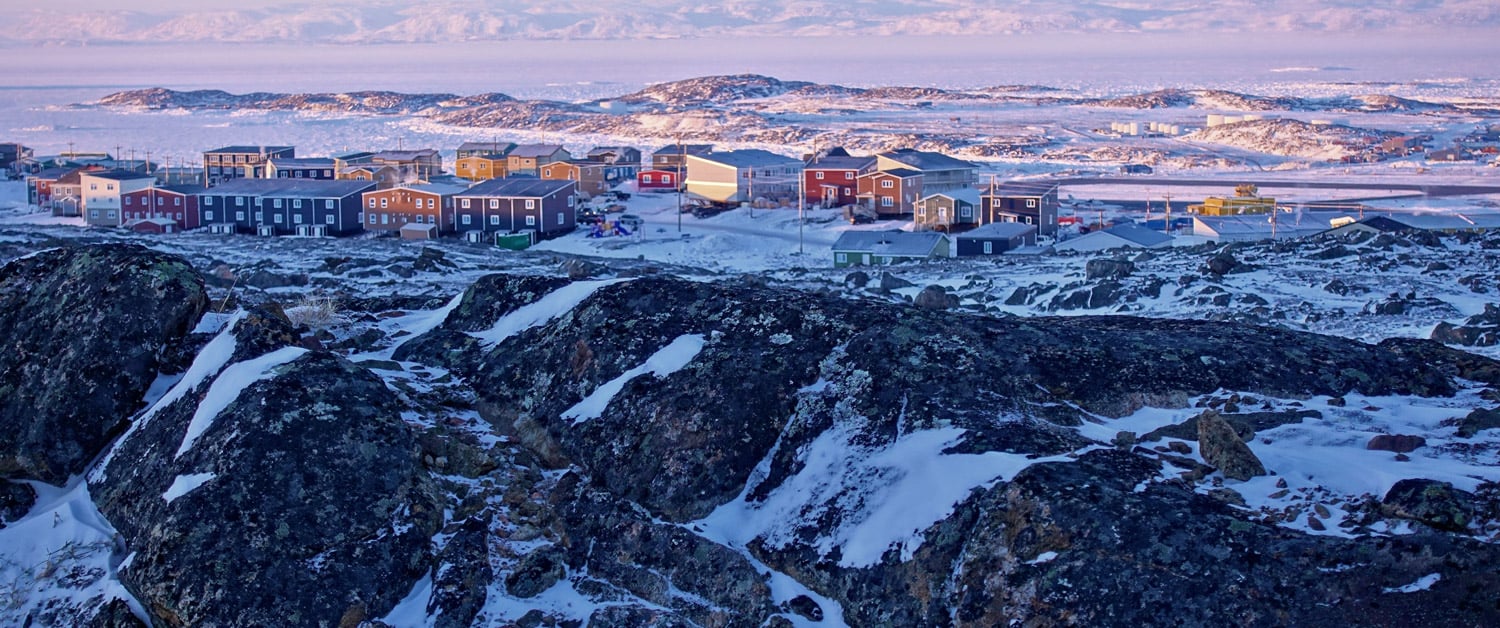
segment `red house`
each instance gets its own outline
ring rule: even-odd
[[[859,193],[858,178],[875,170],[877,160],[874,156],[864,157],[856,157],[844,155],[816,157],[808,162],[804,169],[804,188],[806,195],[806,202],[826,208],[839,207],[855,204]]]
[[[151,219],[167,219],[176,221],[178,231],[194,229],[200,226],[201,220],[198,205],[199,193],[206,189],[202,187],[191,185],[155,187],[122,194],[121,201],[122,216],[124,224]]]
[[[908,169],[894,169],[886,171],[875,171],[858,177],[858,200],[860,204],[873,209],[882,217],[914,214],[916,202],[924,197],[924,177],[923,173]]]
[[[637,188],[641,191],[674,191],[680,188],[682,171],[675,169],[648,169],[637,173]]]

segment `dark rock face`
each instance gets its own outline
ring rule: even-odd
[[[1119,279],[1131,275],[1135,269],[1135,264],[1130,261],[1099,258],[1101,259],[1092,259],[1087,262],[1085,268],[1085,277],[1090,280],[1099,279]]]
[[[197,409],[193,393],[163,409],[121,443],[92,492],[100,508],[118,528],[135,558],[120,577],[161,625],[335,625],[348,613],[379,615],[393,607],[430,565],[429,540],[443,517],[419,462],[416,441],[384,383],[364,369],[329,354],[307,353],[245,388],[181,455],[177,454]],[[186,479],[202,483],[182,493]]]
[[[1450,483],[1424,479],[1406,479],[1398,482],[1388,491],[1381,503],[1383,510],[1390,516],[1421,522],[1434,528],[1454,532],[1466,532],[1476,510],[1473,494],[1454,488]]]
[[[1466,438],[1471,438],[1483,430],[1500,428],[1500,410],[1480,408],[1472,411],[1458,423],[1457,435]]]
[[[6,330],[0,340],[0,478],[25,477],[59,485],[80,472],[124,426],[158,371],[159,355],[188,334],[207,305],[202,280],[184,260],[128,244],[51,250],[0,267],[0,329]]]
[[[4,528],[7,523],[15,521],[26,515],[35,503],[37,496],[31,486],[18,482],[0,481],[0,528]]]
[[[896,290],[915,286],[916,285],[889,272],[882,272],[879,282],[879,290],[883,292],[888,292]]]
[[[1367,445],[1367,449],[1374,450],[1389,451],[1399,453],[1407,453],[1426,445],[1426,440],[1423,436],[1396,434],[1381,434],[1372,438]]]
[[[1454,325],[1445,321],[1438,324],[1431,333],[1431,339],[1448,344],[1485,347],[1494,345],[1500,341],[1500,306],[1486,303],[1484,312],[1470,317],[1460,325]]]
[[[918,307],[940,310],[956,308],[960,305],[960,299],[955,295],[950,293],[941,286],[930,285],[920,291],[912,303]]]
[[[1244,265],[1240,262],[1231,253],[1227,252],[1221,252],[1213,256],[1204,264],[1207,271],[1215,275],[1224,275],[1244,270]]]
[[[1253,477],[1266,474],[1266,470],[1261,462],[1238,435],[1233,427],[1216,412],[1211,410],[1197,417],[1198,427],[1198,440],[1204,460],[1229,478],[1244,481]]]

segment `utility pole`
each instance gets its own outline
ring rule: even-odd
[[[798,227],[799,255],[804,254],[804,234],[806,191],[806,174],[804,169],[799,175],[798,197],[799,219]],[[814,149],[816,152],[816,145]]]
[[[685,170],[685,157],[683,153],[682,143],[680,135],[677,138],[678,159],[680,160],[679,167],[673,176],[675,177],[674,184],[677,190],[677,229],[679,234],[682,234],[683,189],[682,175]]]
[[[753,165],[749,168],[748,177],[748,184],[747,205],[749,216],[752,220],[754,217],[754,176],[755,174],[754,167]]]
[[[1165,196],[1165,218],[1166,222],[1165,226],[1167,235],[1173,233],[1173,227],[1171,217],[1170,194],[1169,191]]]

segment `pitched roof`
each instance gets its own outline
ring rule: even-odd
[[[1105,232],[1136,244],[1142,247],[1149,248],[1173,241],[1173,237],[1167,234],[1131,224],[1122,224],[1103,230]]]
[[[147,179],[155,179],[154,175],[135,172],[127,170],[101,170],[103,171],[83,172],[82,174],[88,176],[105,179],[121,181]]]
[[[441,196],[452,196],[463,192],[467,190],[469,186],[454,184],[430,183],[423,183],[397,187],[386,190],[372,190],[369,192],[383,192],[402,189]]]
[[[438,150],[428,149],[392,150],[381,151],[371,155],[371,160],[400,161],[405,161],[434,156],[438,154]]]
[[[273,158],[269,161],[274,168],[331,168],[336,164],[333,158]]]
[[[981,191],[971,188],[961,188],[958,189],[935,193],[927,195],[923,200],[939,196],[961,201],[976,206],[981,203]]]
[[[802,163],[801,159],[786,156],[759,149],[745,149],[731,151],[713,152],[693,156],[700,159],[739,168],[787,164],[794,163],[801,167]]]
[[[671,144],[654,151],[653,155],[700,155],[712,152],[713,145],[709,144]]]
[[[868,253],[885,256],[906,257],[924,257],[932,255],[939,243],[947,238],[944,234],[935,232],[874,231],[844,231],[832,247],[834,251]]]
[[[350,180],[287,179],[261,179],[239,178],[225,182],[204,191],[203,195],[219,196],[234,195],[309,198],[340,198],[362,192],[376,185],[372,181]]]
[[[1008,239],[1025,235],[1036,232],[1036,226],[1018,222],[993,222],[955,235],[956,239]]]
[[[477,197],[525,197],[540,198],[574,186],[575,182],[568,180],[563,180],[508,177],[483,181],[458,194],[458,196]]]
[[[207,151],[204,154],[221,153],[236,153],[259,154],[263,152],[268,153],[285,151],[295,148],[291,146],[260,146],[238,145],[231,145]]]
[[[1414,229],[1431,230],[1457,230],[1490,229],[1500,227],[1500,214],[1463,214],[1421,213],[1419,214],[1410,214],[1390,215],[1390,219]]]
[[[1058,186],[1056,182],[1038,181],[1012,181],[1002,183],[991,190],[986,190],[983,196],[998,197],[1039,197],[1055,190]]]
[[[200,185],[190,185],[184,184],[182,185],[158,186],[156,190],[172,193],[186,195],[195,195],[209,189]]]
[[[969,162],[957,159],[941,153],[911,149],[900,149],[878,155],[904,164],[914,169],[922,171],[937,170],[976,169],[976,165]]]
[[[516,147],[516,144],[509,142],[465,142],[459,146],[457,150],[468,152],[483,151],[493,153],[498,153],[502,155]]]
[[[868,176],[889,175],[904,179],[923,176],[923,173],[915,170],[904,168],[898,168],[889,170],[871,172],[861,176],[863,177]]]
[[[507,156],[527,158],[551,156],[564,148],[560,145],[548,144],[527,144],[516,146]]]
[[[807,162],[806,168],[810,170],[862,170],[872,166],[878,159],[873,156],[854,157],[845,155],[846,156],[826,156],[818,157]]]

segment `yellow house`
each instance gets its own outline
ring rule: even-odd
[[[1250,214],[1268,214],[1275,211],[1275,199],[1271,197],[1263,197],[1258,195],[1257,186],[1249,184],[1244,184],[1236,187],[1236,196],[1227,198],[1221,197],[1208,197],[1203,204],[1188,205],[1188,213],[1210,216],[1224,216]]]
[[[503,155],[475,155],[459,159],[456,163],[456,177],[474,181],[487,180],[506,177],[508,172],[507,163],[507,157]]]

